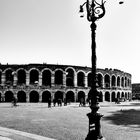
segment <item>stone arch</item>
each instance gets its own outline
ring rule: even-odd
[[[121,97],[125,97],[125,95],[123,91]]]
[[[115,92],[112,92],[111,97],[111,101],[114,102],[116,101],[115,93],[116,94]]]
[[[5,94],[5,102],[10,102],[14,99],[13,98],[14,95],[12,91],[6,91]]]
[[[30,72],[30,84],[36,84],[34,83],[39,81],[39,71],[36,69],[31,69]]]
[[[110,93],[109,92],[105,92],[105,101],[111,102],[110,101]]]
[[[23,69],[19,69],[17,72],[17,84],[26,84],[26,71]]]
[[[99,95],[99,102],[103,102],[103,94],[100,90]]]
[[[68,68],[66,71],[66,86],[74,86],[74,70],[72,68]]]
[[[55,84],[58,85],[63,85],[63,71],[59,69],[55,71]]]
[[[85,76],[84,72],[80,71],[77,73],[77,86],[85,87],[83,86],[85,86],[84,79],[85,81]]]
[[[30,96],[29,100],[30,98],[30,102],[39,102],[39,93],[37,91],[33,90],[34,91],[31,91],[29,95]]]
[[[117,99],[121,98],[120,92],[118,92],[117,95]]]
[[[51,71],[48,69],[44,70],[43,69],[42,76],[42,85],[49,86],[51,86]]]
[[[103,86],[103,75],[100,73],[97,74],[97,79],[98,87],[102,88]]]
[[[120,76],[118,76],[117,79],[117,87],[120,87]]]
[[[109,88],[110,86],[110,77],[107,73],[104,78],[105,80],[104,79],[105,83],[105,88]]]
[[[111,85],[112,87],[116,87],[116,77],[113,75],[112,74],[111,81]]]
[[[5,72],[5,81],[7,85],[13,85],[13,79],[14,81],[13,76],[13,70],[11,69],[6,69]]]
[[[125,99],[128,99],[128,95],[126,91],[125,94]]]
[[[58,99],[61,99],[63,102],[64,96],[62,91],[57,91],[58,92],[55,92],[54,98],[57,102]]]
[[[74,102],[75,100],[75,96],[73,91],[68,91],[66,94],[66,101]]]
[[[26,102],[26,93],[25,92],[21,90],[22,91],[18,91],[17,96],[18,102]]]
[[[46,90],[46,92],[45,90],[42,94],[42,102],[48,102],[49,100],[50,98],[51,100],[51,93],[50,92]]]
[[[77,102],[78,100],[78,102],[83,98],[85,101],[85,93],[83,91],[79,91],[78,94]]]
[[[88,87],[91,87],[92,81],[92,73],[91,72],[87,74],[89,75],[87,76],[88,80]]]
[[[124,77],[121,77],[121,87],[124,87]]]

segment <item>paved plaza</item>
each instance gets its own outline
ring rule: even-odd
[[[12,107],[10,103],[1,103],[0,106],[0,140],[51,140],[55,139],[60,140],[84,140],[88,132],[88,120],[86,114],[90,112],[89,107],[79,107],[79,103],[73,103],[69,105],[60,107],[56,107],[48,108],[48,105],[45,103],[18,103],[18,107]],[[119,104],[111,103],[108,102],[100,103],[100,107],[99,112],[105,116],[101,120],[101,124],[102,128],[101,128],[103,136],[108,140],[140,140],[140,101],[132,101],[130,102],[123,102]]]

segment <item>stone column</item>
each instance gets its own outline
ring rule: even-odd
[[[74,74],[74,87],[77,87],[77,74]]]
[[[17,84],[17,79],[18,81],[17,77],[17,73],[14,72],[13,77],[14,80],[13,85],[16,86]]]
[[[102,84],[103,88],[105,88],[105,80],[103,75]]]
[[[42,73],[40,71],[39,76],[39,86],[42,86]]]
[[[29,81],[30,77],[28,70],[26,73],[26,85],[28,86],[29,85]]]
[[[63,86],[66,87],[66,72],[63,72]]]
[[[29,92],[26,92],[26,102],[29,103],[30,99]]]
[[[54,87],[55,83],[54,84],[55,80],[54,82],[55,78],[54,76],[55,76],[54,72],[52,72],[51,77],[51,86]]]
[[[42,93],[39,93],[39,102],[42,102]]]
[[[5,72],[2,72],[1,83],[2,86],[6,85],[5,84],[6,79]]]
[[[85,87],[88,87],[88,80],[87,76],[85,76],[84,81]]]

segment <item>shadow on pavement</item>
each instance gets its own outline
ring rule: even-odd
[[[114,113],[114,112],[111,113],[113,114],[109,116],[105,116],[102,118],[106,121],[112,121],[110,122],[116,125],[120,125],[127,126],[135,128],[140,128],[140,110],[131,109],[129,110],[121,110]]]

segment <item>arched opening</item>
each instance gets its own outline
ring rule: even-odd
[[[88,87],[91,87],[92,83],[92,73],[89,73],[88,76]]]
[[[23,91],[19,91],[17,95],[18,101],[19,102],[26,102],[26,93]]]
[[[48,102],[49,100],[50,98],[51,100],[51,93],[48,91],[44,91],[42,94],[42,102]]]
[[[113,74],[112,78],[111,82],[112,80],[112,85],[111,83],[112,87],[116,87],[116,78]]]
[[[120,97],[120,92],[118,92],[117,95],[117,99],[121,98]]]
[[[124,77],[122,77],[121,80],[121,86],[124,87]]]
[[[35,84],[36,81],[39,81],[39,72],[35,69],[34,69],[30,71],[30,84]]]
[[[83,91],[79,91],[78,93],[78,97],[77,101],[80,102],[82,98],[83,99],[84,99],[85,102],[85,93]]]
[[[126,97],[125,96],[123,91],[122,94],[122,98]]]
[[[74,71],[73,70],[69,68],[68,70],[67,68],[66,75],[66,86],[74,86]]]
[[[74,92],[72,91],[68,91],[66,94],[66,101],[69,102],[74,102],[75,101]]]
[[[101,74],[97,74],[97,77],[98,87],[101,88],[103,87],[103,76]]]
[[[13,92],[9,91],[8,90],[5,94],[5,102],[11,102],[13,99]]]
[[[78,72],[77,77],[77,85],[83,87],[85,86],[84,81],[85,76],[83,72]]]
[[[111,102],[110,101],[110,93],[109,92],[105,92],[105,101]]]
[[[107,73],[105,76],[105,88],[109,88],[110,86],[110,77]]]
[[[129,94],[125,93],[125,99],[128,99],[128,95]]]
[[[115,96],[115,92],[112,92],[111,98],[112,102],[115,102],[116,100]]]
[[[26,74],[25,70],[20,69],[17,74],[17,80],[18,78],[17,84],[21,85],[22,84],[26,84]]]
[[[55,84],[58,85],[63,85],[63,72],[61,70],[57,70],[55,73]]]
[[[49,86],[51,87],[51,74],[50,70],[44,70],[42,74],[42,85]]]
[[[31,91],[30,94],[30,102],[39,102],[39,95],[37,91]]]
[[[55,93],[55,97],[54,97],[57,102],[59,98],[60,99],[63,101],[63,93],[64,92],[58,91]]]
[[[125,77],[125,87],[127,87],[127,77]]]
[[[13,73],[11,72],[14,72],[10,69],[6,70],[6,74],[5,72],[6,76],[6,84],[9,85],[13,85]]]
[[[118,75],[117,80],[117,87],[120,87],[120,77]]]
[[[103,96],[102,92],[99,92],[99,102],[103,102]]]

